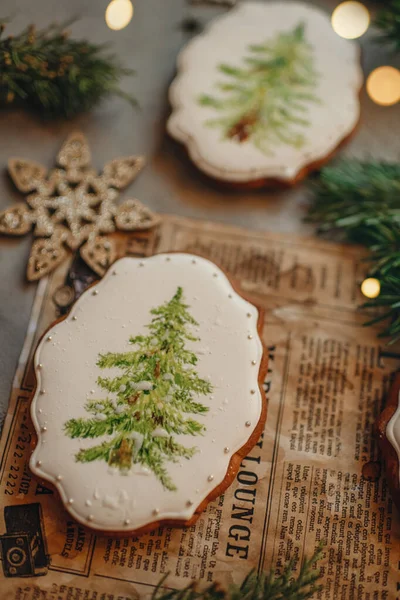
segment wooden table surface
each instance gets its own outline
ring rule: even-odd
[[[307,199],[306,184],[284,191],[229,191],[213,183],[196,171],[180,148],[165,135],[165,123],[169,110],[167,91],[175,72],[176,55],[192,35],[182,30],[181,24],[184,18],[196,17],[203,25],[225,10],[214,6],[192,6],[185,0],[134,0],[135,14],[128,27],[118,32],[109,30],[103,17],[109,0],[69,0],[65,2],[50,0],[2,0],[0,17],[11,17],[10,33],[17,32],[31,22],[41,27],[53,20],[61,21],[77,15],[81,18],[71,28],[75,37],[87,37],[96,42],[111,42],[115,51],[126,65],[136,70],[136,77],[124,81],[123,88],[137,97],[141,108],[136,110],[120,99],[112,99],[93,112],[67,122],[44,123],[23,111],[0,111],[0,211],[22,198],[6,175],[7,158],[15,156],[33,159],[51,168],[61,143],[69,132],[80,128],[88,137],[92,148],[94,166],[98,168],[113,157],[138,153],[146,155],[148,166],[126,193],[136,197],[156,211],[229,223],[249,228],[305,234],[312,231],[303,221]],[[0,418],[6,409],[11,383],[25,335],[36,285],[25,283],[24,275],[32,239],[29,235],[22,238],[0,240]],[[361,94],[362,116],[357,134],[341,153],[359,158],[370,159],[399,160],[399,139],[400,105],[386,108],[375,105],[363,90]],[[399,65],[399,59],[390,56],[388,50],[373,42],[375,32],[371,28],[361,40],[363,67],[367,76],[375,67],[385,64]],[[330,14],[338,2],[329,0],[315,1]]]

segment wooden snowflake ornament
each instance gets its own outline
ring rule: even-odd
[[[18,190],[27,195],[27,204],[20,203],[0,213],[0,234],[21,236],[33,229],[34,236],[38,238],[33,244],[27,270],[27,278],[31,281],[37,280],[54,270],[69,255],[68,248],[72,251],[79,250],[84,261],[99,275],[103,275],[116,258],[115,242],[106,235],[118,230],[129,231],[148,229],[159,223],[159,218],[137,200],[128,200],[117,207],[115,203],[121,190],[133,182],[144,165],[144,158],[140,156],[121,157],[108,162],[100,175],[91,166],[91,156],[88,143],[84,135],[77,132],[70,135],[64,143],[57,157],[57,168],[50,170],[35,162],[17,158],[10,159],[8,165],[9,173]]]

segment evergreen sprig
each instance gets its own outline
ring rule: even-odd
[[[390,337],[390,345],[400,340],[400,278],[398,272],[397,276],[386,274],[379,277],[380,281],[381,289],[379,296],[375,299],[367,302],[363,305],[366,308],[374,308],[381,307],[383,312],[365,324],[367,326],[374,325],[380,322],[387,322],[383,329],[379,334],[380,338]]]
[[[6,35],[6,23],[0,21],[0,106],[21,106],[32,109],[48,119],[57,117],[70,118],[77,114],[91,109],[109,95],[119,95],[135,105],[134,98],[120,89],[120,81],[123,76],[132,75],[133,71],[122,66],[115,56],[106,52],[106,45],[93,44],[86,40],[77,40],[71,39],[66,29],[73,21],[66,22],[60,25],[53,24],[46,28],[39,30],[32,24],[16,36]]]
[[[315,568],[315,564],[322,556],[322,549],[320,545],[311,558],[303,560],[298,575],[296,574],[294,561],[290,561],[281,574],[276,576],[273,572],[259,575],[254,571],[250,572],[241,585],[231,585],[228,590],[223,590],[219,585],[214,583],[203,591],[198,591],[194,583],[183,590],[165,590],[164,586],[168,577],[167,575],[160,583],[152,596],[152,600],[306,600],[319,592],[323,587],[316,584],[320,578],[320,571]]]
[[[375,22],[375,26],[380,30],[380,41],[385,41],[392,45],[396,51],[400,51],[400,0],[392,0],[391,2],[387,2],[385,7],[378,12]]]
[[[400,224],[400,165],[383,162],[362,162],[355,160],[347,159],[339,162],[333,167],[328,166],[322,169],[318,178],[311,186],[315,196],[307,219],[319,223],[319,231],[340,230],[344,231],[351,235],[366,234],[366,226],[376,226],[384,222],[393,221]]]
[[[364,304],[365,308],[385,307],[384,312],[365,324],[370,325],[386,320],[386,325],[379,336],[387,338],[391,345],[400,339],[400,165],[383,162],[361,162],[354,160],[344,160],[331,167],[325,167],[311,187],[314,194],[313,201],[309,211],[308,220],[318,224],[318,231],[325,233],[329,232],[339,233],[343,239],[366,246],[370,252],[366,260],[370,264],[369,273],[380,280],[381,292],[377,298]]]

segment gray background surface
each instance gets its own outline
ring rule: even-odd
[[[211,6],[192,6],[185,0],[134,0],[135,14],[129,26],[120,32],[111,31],[106,25],[104,15],[108,0],[0,0],[0,16],[13,17],[8,31],[17,32],[31,22],[41,27],[53,20],[61,21],[76,15],[81,18],[71,29],[75,37],[87,37],[96,42],[112,42],[115,51],[126,65],[136,69],[136,77],[124,81],[123,89],[135,95],[140,104],[140,110],[134,110],[120,99],[110,100],[93,112],[68,122],[44,123],[22,111],[0,111],[0,210],[22,199],[7,176],[5,168],[9,156],[30,158],[52,167],[56,153],[67,133],[79,128],[88,136],[92,149],[94,165],[99,168],[108,160],[117,156],[141,153],[146,155],[149,165],[127,192],[161,213],[170,213],[235,224],[250,228],[300,234],[310,233],[311,228],[303,223],[307,193],[305,183],[287,191],[229,191],[213,183],[196,171],[180,148],[165,135],[165,123],[169,110],[167,91],[175,72],[176,55],[192,35],[182,31],[180,24],[185,17],[194,16],[204,24],[225,10]],[[0,238],[0,417],[6,409],[12,380],[25,335],[36,285],[25,283],[24,275],[32,239],[29,235],[21,239]],[[400,105],[386,108],[375,105],[362,90],[361,94],[362,116],[357,134],[342,152],[351,157],[399,160]],[[371,28],[361,40],[363,66],[366,75],[377,66],[396,63],[387,50],[373,43],[374,32]],[[315,3],[321,6],[330,14],[338,2],[325,0]]]

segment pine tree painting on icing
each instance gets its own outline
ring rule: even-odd
[[[302,130],[310,124],[307,115],[311,104],[319,101],[315,94],[318,75],[314,67],[313,47],[306,41],[304,25],[301,23],[291,31],[278,33],[272,40],[260,45],[252,45],[248,48],[250,55],[244,58],[244,66],[240,67],[224,64],[219,65],[219,71],[226,76],[226,80],[217,83],[217,87],[220,92],[218,96],[203,95],[198,99],[201,105],[214,109],[220,113],[221,117],[207,121],[207,125],[222,129],[224,137],[242,143],[249,140],[264,154],[273,154],[273,147],[279,144],[286,144],[299,149],[307,141]]]
[[[181,434],[195,436],[205,432],[205,426],[189,415],[204,415],[209,408],[196,400],[197,395],[209,395],[212,391],[211,383],[199,377],[195,368],[198,359],[195,353],[186,347],[186,341],[194,342],[199,340],[190,330],[197,324],[184,302],[183,291],[180,286],[171,300],[150,311],[153,317],[148,327],[150,334],[133,336],[129,341],[133,348],[130,352],[100,354],[96,364],[102,369],[119,368],[120,374],[113,377],[98,377],[97,384],[109,393],[107,399],[87,401],[85,408],[91,417],[71,419],[65,424],[65,433],[72,438],[107,438],[96,445],[80,450],[75,457],[78,462],[104,461],[124,474],[128,474],[133,465],[137,464],[153,473],[167,490],[175,491],[176,487],[169,474],[165,464],[167,461],[178,462],[180,458],[190,459],[196,451],[196,447],[186,447],[175,440],[173,436]]]

